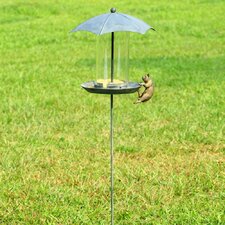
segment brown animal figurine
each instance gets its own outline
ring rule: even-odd
[[[135,104],[145,102],[149,100],[150,100],[153,95],[154,90],[153,81],[149,75],[150,74],[147,74],[143,76],[142,79],[144,82],[142,83],[138,83],[146,89],[141,93],[140,89],[142,88],[140,88],[138,91],[138,99],[135,103]]]

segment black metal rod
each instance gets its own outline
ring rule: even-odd
[[[114,76],[114,32],[112,32],[111,39],[111,82],[113,82]]]
[[[111,186],[110,190],[111,192],[111,225],[115,224],[114,223],[114,174],[113,157],[113,94],[111,94],[110,109],[110,168],[111,176],[110,180]]]

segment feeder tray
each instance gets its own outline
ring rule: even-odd
[[[95,81],[88,81],[90,82],[86,82],[81,85],[85,90],[91,93],[102,94],[127,94],[136,92],[140,87],[139,83],[133,82],[128,82],[120,84],[114,83],[113,82],[109,83],[108,83],[106,87],[103,86],[103,83],[99,83]]]

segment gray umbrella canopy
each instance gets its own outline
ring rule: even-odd
[[[70,32],[82,31],[81,30],[85,31],[89,31],[95,34],[100,35],[107,33],[121,31],[126,31],[135,32],[143,34],[148,30],[154,28],[143,22],[143,21],[131,16],[127,15],[128,14],[117,13],[115,8],[112,8],[110,13],[100,15],[92,18],[79,25]]]

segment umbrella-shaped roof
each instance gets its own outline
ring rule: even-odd
[[[74,32],[82,30],[85,31],[89,31],[95,34],[100,35],[107,33],[121,31],[137,32],[138,33],[144,34],[147,30],[151,29],[155,30],[151,26],[141,20],[126,14],[118,13],[117,13],[115,8],[111,8],[110,13],[100,15],[92,18],[79,25],[70,32]]]

